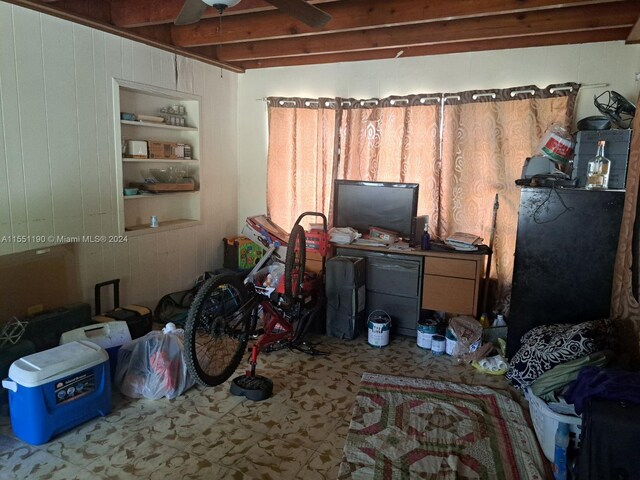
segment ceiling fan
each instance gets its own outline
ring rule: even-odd
[[[312,27],[317,28],[324,26],[332,17],[325,12],[303,0],[264,0],[289,15]],[[186,0],[179,14],[174,23],[176,25],[186,25],[198,22],[202,16],[207,6],[215,7],[221,14],[226,8],[238,4],[241,0]]]

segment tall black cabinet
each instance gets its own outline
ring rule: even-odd
[[[624,190],[589,191],[584,189],[557,189],[537,187],[526,187],[521,190],[507,346],[507,355],[510,360],[520,347],[520,337],[537,325],[561,323],[579,323],[585,321],[609,317],[613,272],[624,201]]]

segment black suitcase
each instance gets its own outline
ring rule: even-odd
[[[92,319],[97,322],[126,321],[132,339],[141,337],[150,332],[152,328],[152,314],[150,309],[146,307],[137,305],[129,305],[122,307],[119,306],[119,288],[120,278],[103,282],[95,285],[94,295],[96,316]],[[113,285],[113,297],[114,309],[101,314],[101,288],[109,285]]]
[[[25,317],[21,319],[27,322],[24,333],[21,339],[33,342],[37,351],[46,350],[58,346],[61,335],[65,332],[92,324],[91,315],[91,308],[89,304],[85,303],[74,303],[66,306]]]
[[[360,332],[365,331],[365,299],[366,259],[358,257],[336,256],[326,261],[326,332],[327,336],[345,339],[355,339]]]

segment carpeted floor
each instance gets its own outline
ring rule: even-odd
[[[527,424],[521,406],[512,399],[508,391],[497,391],[487,387],[466,385],[443,381],[364,373],[356,399],[338,479],[390,479],[412,478],[516,480],[520,478],[533,480],[545,478],[545,461],[540,452],[534,432]]]

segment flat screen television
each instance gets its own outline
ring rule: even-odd
[[[409,238],[411,234],[411,228],[412,218],[417,215],[419,184],[413,183],[374,182],[345,180],[334,180],[333,227],[351,227],[362,233],[368,233],[370,227],[374,226],[398,232],[402,238]]]

